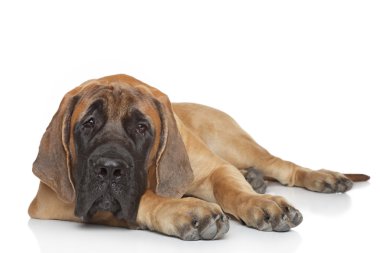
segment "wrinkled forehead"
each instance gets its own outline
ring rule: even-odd
[[[81,97],[73,113],[73,120],[76,121],[83,117],[92,107],[100,105],[104,113],[106,113],[109,119],[117,119],[121,118],[135,110],[139,111],[156,123],[158,122],[159,118],[154,98],[144,86],[137,86],[116,80],[114,81],[94,80],[84,85]]]

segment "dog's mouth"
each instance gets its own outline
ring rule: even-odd
[[[88,211],[85,217],[83,217],[84,220],[88,220],[92,218],[98,211],[104,211],[112,213],[116,218],[120,219],[123,217],[122,213],[122,209],[120,204],[119,201],[112,196],[108,194],[106,195],[101,196],[96,200],[95,200],[91,207]]]

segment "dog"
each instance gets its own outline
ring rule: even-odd
[[[329,193],[349,191],[355,181],[364,181],[370,178],[365,174],[346,174],[325,170],[311,170],[274,156],[258,144],[229,116],[223,112],[203,105],[187,103],[172,103],[164,93],[130,76],[124,75],[113,75],[86,82],[70,91],[65,95],[41,140],[38,154],[33,166],[33,172],[40,180],[39,189],[28,210],[30,218],[63,220],[151,230],[186,240],[209,240],[221,238],[229,229],[229,216],[248,226],[263,231],[287,231],[301,223],[303,219],[301,213],[282,197],[264,194],[267,180],[274,180],[284,185],[302,187],[312,191]]]

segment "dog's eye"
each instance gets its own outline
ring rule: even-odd
[[[89,119],[82,124],[84,128],[93,128],[95,124],[95,120],[92,118]]]
[[[140,124],[142,123],[138,124],[136,128],[136,132],[139,134],[144,135],[147,130],[148,130],[148,126],[144,124]]]

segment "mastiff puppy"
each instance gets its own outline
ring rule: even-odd
[[[262,194],[266,187],[265,179],[275,180],[284,185],[301,187],[318,192],[344,192],[352,188],[353,182],[367,180],[367,175],[346,175],[326,170],[314,171],[276,157],[260,146],[227,114],[206,106],[187,103],[171,103],[166,95],[158,90],[127,75],[114,75],[86,82],[66,94],[42,138],[38,154],[33,166],[33,172],[40,180],[40,185],[36,196],[29,207],[29,214],[32,218],[64,220],[152,230],[186,240],[215,239],[221,238],[229,229],[228,214],[248,226],[263,231],[287,231],[303,222],[301,213],[281,197]]]

